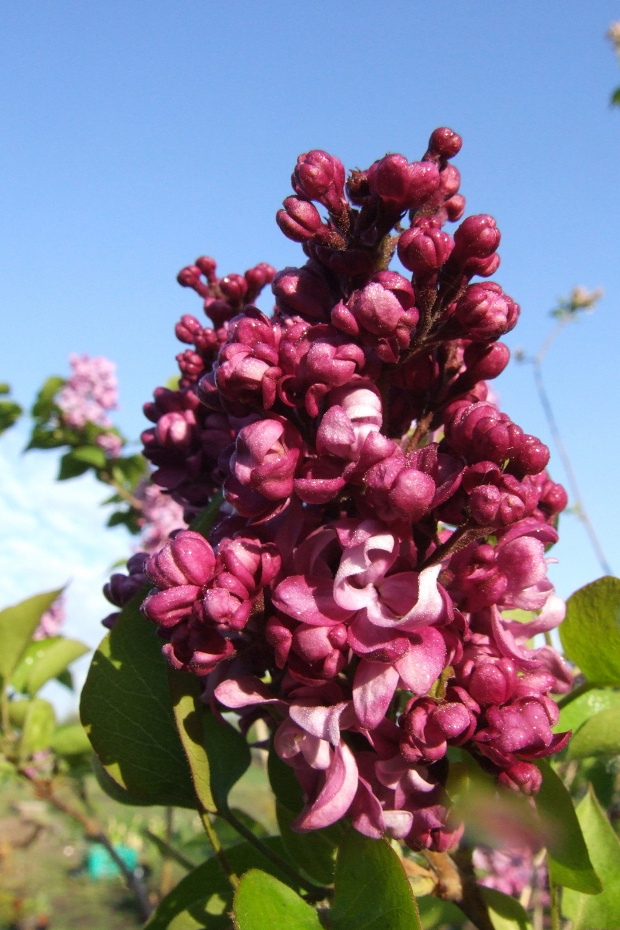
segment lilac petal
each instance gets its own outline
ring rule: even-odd
[[[384,663],[372,662],[362,658],[356,671],[353,687],[353,702],[361,727],[373,730],[384,718],[397,686],[399,678],[399,673],[395,667]]]
[[[351,617],[351,610],[346,610],[334,602],[333,593],[333,582],[331,578],[315,577],[306,578],[302,575],[295,575],[284,579],[276,588],[272,597],[275,606],[289,616],[309,625],[328,626],[345,621]]]
[[[533,669],[539,667],[539,662],[533,651],[519,645],[512,632],[506,628],[506,624],[496,606],[490,607],[493,637],[500,652],[505,657],[510,658],[516,661],[520,668]]]
[[[269,704],[284,712],[287,710],[287,704],[273,695],[268,686],[255,676],[251,675],[241,675],[237,678],[222,681],[216,688],[214,692],[216,698],[227,707],[236,709],[252,705]]]
[[[425,569],[420,573],[404,573],[410,575],[411,587],[408,600],[415,598],[413,605],[407,612],[400,616],[396,615],[383,604],[381,600],[375,599],[375,604],[367,604],[369,620],[378,626],[407,631],[413,631],[423,626],[433,624],[444,618],[446,614],[446,603],[437,583],[437,579],[442,567],[438,564]],[[417,597],[414,596],[417,581]]]
[[[418,629],[412,640],[408,653],[396,662],[395,666],[404,684],[405,688],[417,694],[426,694],[442,672],[446,661],[446,647],[444,638],[436,628],[428,626]]]
[[[314,736],[305,736],[300,744],[301,753],[306,761],[313,769],[320,770],[327,770],[331,763],[331,752],[329,743],[327,741]]]
[[[346,814],[354,798],[358,787],[358,770],[353,754],[347,745],[343,743],[334,750],[332,762],[325,774],[324,786],[314,802],[306,806],[291,825],[295,831],[304,832],[328,826],[340,819]]]
[[[340,743],[340,727],[341,719],[345,711],[351,707],[351,701],[327,707],[321,705],[315,706],[307,706],[296,704],[290,705],[289,718],[299,725],[303,730],[312,735],[328,741],[335,746]]]
[[[387,835],[396,839],[403,839],[411,830],[413,820],[413,816],[411,812],[402,810],[394,810],[392,811],[383,811],[383,816]]]
[[[385,834],[385,822],[381,804],[374,794],[370,785],[365,779],[359,776],[358,789],[350,811],[353,825],[357,831],[374,839],[380,839]]]

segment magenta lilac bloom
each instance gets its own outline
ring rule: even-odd
[[[300,155],[276,223],[304,251],[305,264],[278,271],[263,262],[241,275],[218,276],[215,260],[202,256],[180,273],[178,282],[198,293],[210,324],[184,314],[175,331],[187,348],[177,357],[181,373],[179,389],[158,388],[144,411],[153,425],[143,433],[145,454],[155,467],[153,481],[191,519],[223,489],[223,502],[208,539],[191,529],[177,529],[158,552],[134,557],[129,576],[114,575],[107,594],[119,607],[148,579],[152,586],[142,610],[157,627],[169,663],[204,677],[206,700],[239,713],[242,732],[259,716],[271,728],[276,753],[295,771],[306,801],[293,826],[300,831],[315,830],[347,816],[362,834],[400,838],[413,849],[447,850],[458,844],[463,828],[450,810],[448,750],[470,754],[507,789],[534,795],[541,784],[536,761],[563,748],[570,734],[553,733],[559,712],[551,695],[568,691],[572,676],[560,656],[548,645],[531,648],[532,638],[557,626],[565,611],[547,576],[548,554],[567,495],[547,474],[548,449],[499,410],[487,384],[507,366],[510,351],[498,340],[516,324],[520,307],[491,277],[499,266],[500,231],[490,215],[465,217],[458,170],[449,162],[461,148],[461,137],[445,126],[434,131],[420,161],[391,153],[347,177],[340,160],[319,149]],[[252,304],[269,283],[276,303],[270,316]],[[397,252],[407,277],[388,267]],[[527,623],[512,619],[514,609],[530,612]]]

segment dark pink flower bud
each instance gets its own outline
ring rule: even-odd
[[[313,150],[299,156],[291,179],[294,190],[302,197],[322,203],[331,213],[340,213],[343,208],[345,172],[344,167],[338,159],[321,150]]]
[[[248,284],[244,276],[236,274],[231,274],[219,280],[218,284],[224,296],[232,305],[236,306],[242,303],[248,288]]]
[[[440,156],[447,159],[454,157],[460,151],[462,144],[462,138],[455,132],[447,127],[439,127],[433,131],[430,137],[428,145],[429,152]]]
[[[399,210],[405,210],[410,200],[409,194],[410,182],[409,161],[401,154],[389,154],[372,165],[368,172],[368,179],[370,190],[384,201]]]
[[[185,313],[175,327],[175,334],[180,341],[189,344],[194,344],[195,335],[202,331],[202,326],[196,318]]]
[[[323,225],[320,215],[317,210],[311,202],[291,195],[283,201],[284,209],[279,210],[276,214],[276,220],[280,228],[288,238],[296,242],[303,242],[311,238]]]
[[[520,310],[519,305],[504,293],[498,284],[490,282],[470,285],[456,303],[454,315],[465,329],[467,337],[477,342],[491,342],[513,329],[517,321]]]
[[[258,296],[264,287],[272,282],[276,273],[276,269],[272,266],[263,262],[257,265],[253,268],[247,270],[244,275],[248,285],[248,290],[245,298],[247,303],[252,303]]]
[[[224,486],[225,494],[241,514],[250,515],[254,514],[255,500],[254,494],[243,495],[243,487],[252,492],[257,492],[263,500],[263,507],[267,506],[267,501],[282,501],[289,497],[293,490],[293,481],[302,446],[301,437],[293,425],[283,420],[268,419],[255,422],[241,429],[237,436],[235,448],[230,464],[233,480],[227,478]]]
[[[230,657],[235,651],[233,643],[223,637],[215,630],[193,620],[180,622],[170,633],[170,641],[163,646],[162,651],[168,661],[174,668],[191,672],[198,675],[207,675],[212,671],[225,659]]]
[[[453,165],[449,164],[439,173],[439,188],[444,197],[448,199],[457,193],[459,189],[461,181],[460,171]]]
[[[456,230],[454,235],[455,249],[455,256],[461,261],[471,258],[488,258],[495,252],[499,244],[501,236],[500,232],[497,228],[494,218],[485,214],[468,217]]]
[[[201,281],[201,270],[196,266],[187,266],[178,273],[177,278],[178,283],[185,287],[189,287],[196,291],[201,297],[209,297],[209,291],[208,286]]]
[[[181,585],[204,585],[213,577],[215,565],[215,556],[209,543],[200,534],[190,530],[181,531],[157,553],[150,558],[145,568],[151,581],[158,587],[163,589]]]
[[[473,670],[468,685],[468,691],[477,703],[483,706],[494,704],[498,705],[503,704],[513,696],[517,680],[517,674],[515,666],[512,660],[484,655],[475,660]]]
[[[398,256],[403,265],[411,271],[418,277],[422,278],[437,272],[448,258],[454,246],[452,238],[438,227],[428,224],[422,226],[414,226],[404,232],[401,236],[398,243]]]
[[[166,628],[174,626],[192,614],[194,606],[201,593],[201,587],[196,585],[179,585],[181,586],[169,587],[162,591],[151,592],[144,601],[141,608],[145,615],[157,624]]]
[[[239,631],[245,627],[250,615],[252,604],[252,600],[249,593],[243,584],[233,575],[227,572],[222,572],[217,577],[214,585],[205,591],[202,602],[205,617],[217,626],[220,631]]]
[[[527,474],[537,474],[543,471],[549,461],[550,455],[548,447],[538,438],[529,434],[525,434],[522,438],[520,445],[511,459],[510,466],[510,471],[520,477],[522,477]]]
[[[167,447],[179,449],[188,449],[193,441],[196,421],[192,410],[181,411],[166,413],[159,418],[155,431],[155,436],[160,444]]]
[[[258,538],[239,536],[233,539],[225,538],[218,548],[218,557],[228,572],[237,578],[252,595],[272,581],[279,572],[281,565],[281,558],[275,544],[261,542]]]
[[[475,343],[468,346],[464,354],[464,360],[468,369],[462,377],[463,383],[473,387],[476,382],[491,380],[497,377],[506,367],[510,359],[510,351],[504,343],[495,342],[490,345],[483,345]]]
[[[465,197],[460,194],[455,194],[444,202],[444,208],[449,222],[457,222],[463,216],[466,203]]]
[[[497,781],[505,787],[522,792],[527,795],[534,795],[538,793],[542,783],[542,774],[538,768],[534,763],[522,761],[516,761],[498,775]]]
[[[205,277],[210,284],[217,282],[216,269],[216,263],[213,258],[206,256],[200,256],[195,260],[195,265]]]
[[[327,320],[334,302],[324,275],[318,263],[311,261],[302,268],[296,268],[288,267],[277,273],[273,279],[272,290],[280,306],[288,312],[298,313],[313,320]]]

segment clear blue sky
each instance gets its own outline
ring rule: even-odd
[[[548,387],[591,513],[616,572],[620,571],[617,384],[620,334],[619,184],[620,110],[608,107],[609,94],[620,82],[620,70],[605,31],[620,14],[620,3],[603,0],[420,3],[413,0],[314,0],[308,3],[280,0],[270,3],[142,0],[23,0],[3,5],[0,38],[0,202],[4,235],[0,253],[4,329],[0,379],[11,381],[17,398],[28,404],[46,374],[66,372],[69,351],[103,354],[117,361],[123,402],[116,422],[131,437],[144,427],[140,406],[175,370],[173,325],[182,312],[200,313],[199,301],[175,283],[177,270],[203,252],[215,256],[222,272],[242,271],[261,260],[279,266],[301,263],[301,250],[282,236],[274,221],[298,153],[318,146],[338,155],[347,167],[365,167],[389,150],[420,158],[432,128],[447,124],[462,134],[465,143],[457,160],[470,213],[491,212],[502,230],[501,267],[495,278],[522,305],[522,319],[508,343],[535,351],[550,327],[547,311],[576,284],[606,289],[597,312],[565,332],[545,363]],[[565,518],[554,578],[562,595],[601,573],[575,518]],[[505,409],[524,429],[550,441],[528,369],[516,364],[496,383]],[[557,456],[552,474],[563,478]]]

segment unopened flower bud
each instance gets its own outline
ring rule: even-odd
[[[465,208],[466,201],[464,196],[460,194],[455,194],[444,202],[444,209],[446,210],[447,218],[450,222],[457,222],[463,215]]]
[[[189,314],[185,314],[175,326],[175,336],[181,341],[188,344],[194,344],[194,337],[203,329],[197,319]]]
[[[204,585],[213,577],[215,558],[211,545],[198,533],[188,529],[180,532],[146,563],[146,571],[153,584],[162,589],[183,585]]]
[[[487,258],[495,252],[499,244],[501,236],[500,232],[493,217],[485,214],[468,216],[456,230],[454,235],[455,247],[455,255],[462,261],[473,257],[478,258]]]
[[[462,144],[462,138],[455,132],[447,127],[439,127],[433,131],[430,137],[428,145],[429,152],[448,159],[453,157],[460,151]]]
[[[233,305],[240,305],[248,289],[248,285],[245,277],[237,274],[231,274],[219,280],[219,286],[226,299]]]
[[[189,265],[184,268],[178,273],[177,278],[178,283],[182,286],[191,288],[204,298],[209,296],[209,291],[208,286],[201,281],[201,270],[196,266]]]
[[[456,304],[454,312],[457,319],[465,329],[467,337],[477,342],[491,342],[513,329],[517,321],[520,310],[519,305],[504,293],[499,285],[494,282],[471,284]]]
[[[405,231],[401,236],[398,243],[398,256],[403,265],[415,274],[418,278],[422,278],[437,271],[442,266],[449,256],[454,246],[454,242],[450,236],[439,228],[428,224],[423,227],[415,226]]]
[[[334,213],[340,213],[343,205],[345,172],[344,167],[338,159],[321,150],[313,150],[299,156],[291,179],[293,187],[300,196],[310,200],[314,200],[321,203]]]
[[[310,201],[292,196],[285,199],[283,203],[284,207],[276,213],[276,220],[280,228],[288,238],[296,242],[302,242],[312,238],[317,231],[323,224],[319,212]]]
[[[199,256],[195,262],[195,266],[198,267],[209,283],[212,284],[217,280],[216,271],[216,263],[214,259],[208,256]]]

